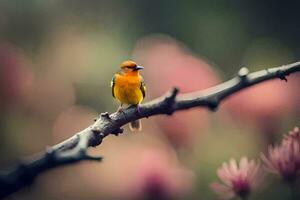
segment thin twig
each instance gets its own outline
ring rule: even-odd
[[[191,93],[178,95],[179,89],[175,88],[163,96],[141,105],[139,113],[135,107],[130,107],[120,112],[116,112],[112,114],[102,113],[91,126],[79,132],[72,137],[52,147],[48,148],[46,152],[35,158],[30,161],[23,162],[16,167],[4,172],[0,176],[0,199],[17,191],[23,187],[32,183],[37,175],[49,169],[85,160],[101,161],[101,157],[94,157],[87,154],[87,148],[100,145],[103,139],[110,134],[117,135],[123,132],[122,126],[132,121],[143,118],[161,114],[170,115],[175,112],[196,107],[206,107],[212,111],[216,111],[220,103],[226,98],[248,87],[268,80],[278,78],[287,81],[286,76],[292,73],[300,71],[300,62],[296,62],[291,64],[250,73],[247,68],[240,69],[237,76],[230,80],[208,89]]]

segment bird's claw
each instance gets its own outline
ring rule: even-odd
[[[142,115],[141,112],[139,103],[137,106],[137,110],[140,116]]]
[[[120,106],[117,110],[117,112],[124,112],[122,107]]]
[[[136,108],[139,115],[142,115],[140,107],[140,105],[138,104],[134,105],[130,105],[129,108]]]
[[[122,106],[121,106],[117,109],[117,113],[122,113],[125,117],[125,113],[124,110]]]

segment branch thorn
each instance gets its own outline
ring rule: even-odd
[[[123,133],[124,131],[124,129],[122,128],[117,128],[117,129],[111,132],[111,134],[116,135],[114,136],[118,136],[118,135]]]
[[[165,103],[167,104],[167,110],[166,114],[171,115],[172,115],[175,110],[175,101],[176,97],[179,92],[179,89],[176,87],[174,87],[170,93],[165,99]]]
[[[96,126],[94,127],[93,127],[91,131],[96,134],[100,133],[100,128]]]
[[[219,100],[217,98],[213,98],[209,100],[208,104],[208,108],[212,111],[214,112],[217,111],[219,104]]]
[[[246,77],[249,73],[249,69],[247,67],[243,67],[239,70],[238,75],[239,77],[245,79],[243,78],[247,78]]]
[[[280,80],[283,80],[287,82],[287,79],[285,73],[284,75],[284,70],[283,72],[280,68],[276,73],[277,73],[277,77],[278,76]]]
[[[103,112],[105,113],[101,113],[100,116],[100,117],[104,119],[109,120],[111,119],[108,112]]]
[[[89,138],[89,142],[90,146],[94,147],[100,145],[102,142],[103,137],[104,137],[102,133],[100,132],[92,132],[94,133],[90,139]]]

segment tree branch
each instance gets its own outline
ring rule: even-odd
[[[122,126],[132,121],[143,118],[161,114],[171,115],[174,112],[196,107],[206,107],[213,111],[215,111],[223,100],[229,96],[239,91],[256,84],[272,79],[278,78],[287,81],[286,76],[292,73],[300,71],[300,62],[296,62],[291,64],[250,73],[247,68],[240,68],[238,75],[230,80],[205,90],[196,92],[178,95],[179,90],[175,88],[165,95],[146,103],[140,105],[139,113],[136,107],[132,106],[126,109],[122,112],[116,112],[112,114],[102,113],[91,126],[79,132],[72,137],[52,147],[47,148],[46,152],[38,156],[27,162],[23,162],[16,167],[4,172],[0,176],[0,198],[3,198],[27,185],[31,184],[37,175],[49,169],[85,160],[100,161],[102,157],[94,157],[87,154],[87,148],[100,145],[103,139],[110,134],[117,135],[123,132]]]

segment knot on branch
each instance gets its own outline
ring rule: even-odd
[[[101,130],[98,126],[94,126],[96,127],[90,127],[92,128],[91,131],[95,134],[100,134]]]
[[[287,82],[287,80],[285,72],[283,70],[279,69],[276,73],[276,76],[281,80],[283,80]]]
[[[118,136],[118,135],[123,133],[124,131],[124,129],[122,128],[118,128],[116,129],[110,133],[116,136]]]
[[[103,112],[105,113],[102,113],[98,116],[100,117],[96,117],[92,120],[95,121],[96,121],[100,118],[106,120],[111,120],[110,116],[108,112]]]
[[[218,107],[220,102],[217,97],[213,97],[209,99],[208,100],[208,108],[212,111],[214,112],[217,111]]]
[[[101,119],[106,120],[111,120],[110,116],[108,112],[105,112],[100,114]]]
[[[249,69],[246,67],[242,67],[239,71],[238,73],[238,77],[243,81],[247,80],[247,76],[249,73]]]
[[[174,87],[172,91],[166,96],[164,102],[166,105],[166,114],[168,115],[172,115],[173,113],[176,109],[176,97],[179,91],[179,89],[175,87]]]
[[[48,146],[47,145],[45,152],[45,157],[48,162],[52,162],[54,160],[55,156],[55,152],[52,147]]]
[[[101,144],[102,142],[103,136],[100,134],[95,134],[90,138],[89,143],[91,147],[95,147]]]
[[[102,142],[103,137],[104,137],[102,133],[101,135],[100,129],[99,127],[95,127],[91,130],[92,132],[92,134],[90,138],[89,137],[89,142],[90,146],[94,147],[100,145]]]

